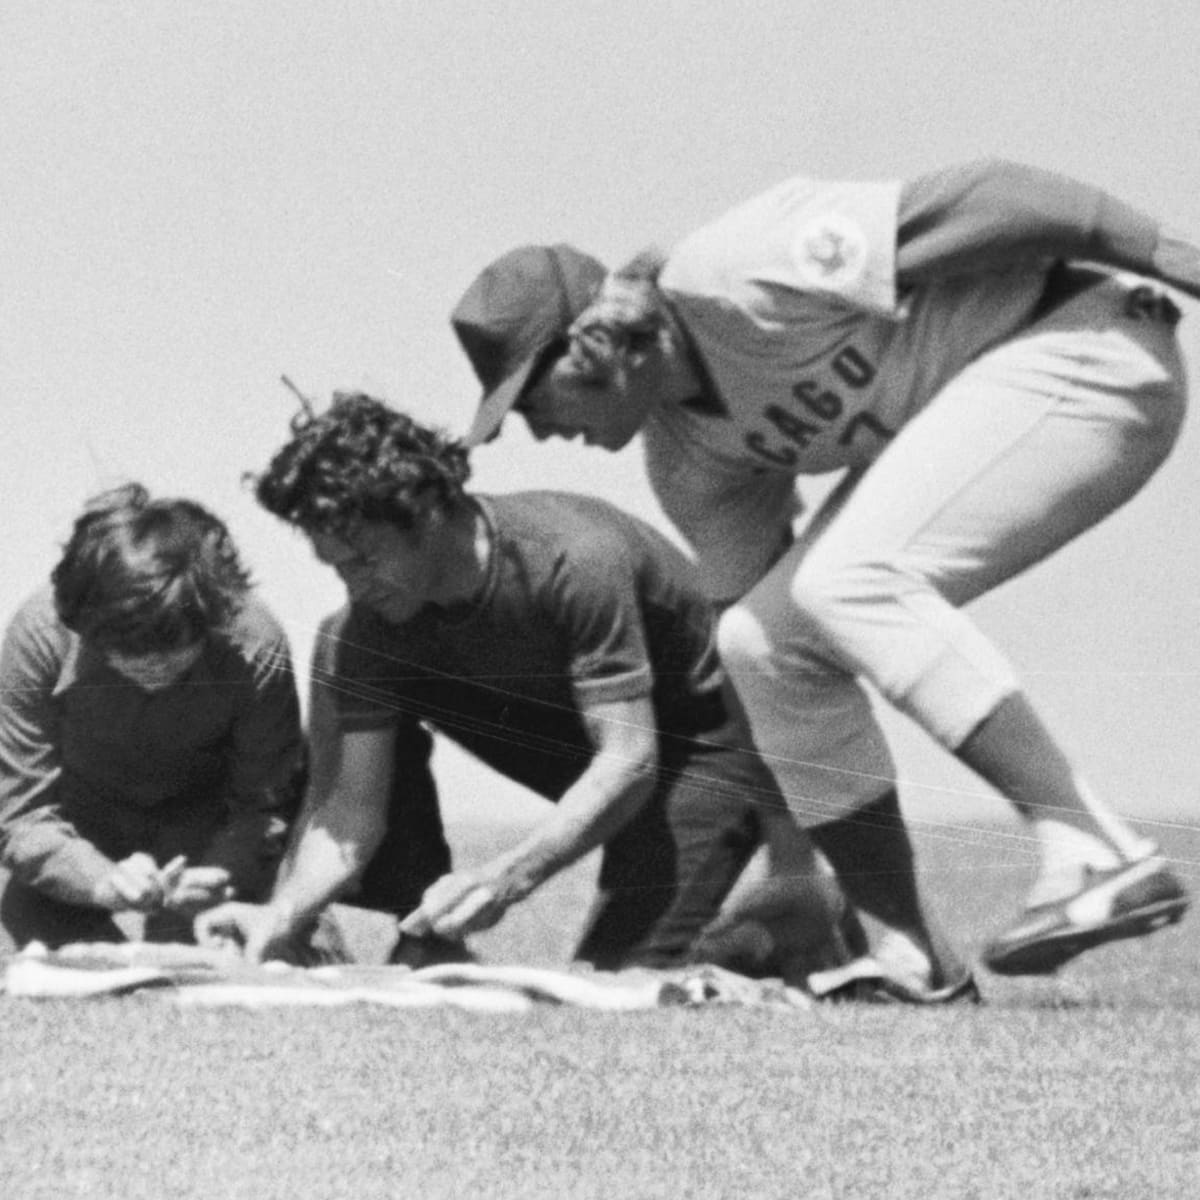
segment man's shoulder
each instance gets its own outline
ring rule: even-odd
[[[601,498],[585,494],[553,492],[528,492],[493,498],[503,505],[492,514],[508,557],[518,555],[526,569],[524,576],[531,588],[573,581],[596,589],[624,587],[630,579],[673,578],[678,588],[699,590],[693,566],[685,553],[655,526]]]
[[[220,637],[243,658],[251,660],[288,652],[288,641],[286,632],[281,622],[267,604],[256,596],[250,595],[243,603],[231,621],[221,631]]]
[[[660,286],[671,295],[740,302],[744,289],[759,282],[822,288],[840,249],[847,257],[846,269],[853,267],[852,254],[866,255],[865,243],[874,238],[894,239],[896,214],[901,186],[899,181],[835,181],[796,175],[762,191],[693,231],[673,248],[660,276]]]
[[[488,498],[491,517],[507,557],[518,556],[528,569],[532,584],[542,577],[582,571],[594,564],[603,575],[610,566],[614,571],[621,560],[639,560],[648,555],[666,555],[665,541],[648,523],[601,498],[585,494],[550,491],[531,491]]]
[[[6,686],[23,689],[57,686],[63,679],[64,673],[74,670],[70,665],[78,654],[79,640],[62,622],[57,613],[51,588],[47,586],[38,589],[21,602],[5,630],[2,666]]]
[[[633,530],[648,531],[651,526],[607,500],[589,494],[546,490],[530,490],[480,498],[501,536],[545,544],[558,540],[567,543],[583,534],[624,536]]]
[[[45,584],[30,593],[19,605],[8,623],[8,633],[10,638],[65,646],[73,636],[63,623],[58,614],[51,585]]]

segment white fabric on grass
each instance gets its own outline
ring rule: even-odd
[[[185,1006],[294,1007],[367,1003],[397,1008],[451,1007],[475,1012],[514,1013],[549,1004],[607,1011],[634,1011],[676,1006],[733,1005],[807,1009],[811,1003],[804,993],[774,980],[752,980],[717,967],[701,966],[664,971],[637,969],[619,972],[568,970],[512,965],[448,964],[414,970],[401,966],[326,965],[307,969],[276,963],[248,966],[232,951],[133,942],[121,944],[75,944],[52,952],[34,945],[8,961],[2,987],[9,997],[44,999],[80,999],[136,993],[166,997]]]

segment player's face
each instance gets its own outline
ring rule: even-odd
[[[132,655],[116,651],[105,651],[104,658],[108,665],[128,680],[146,692],[158,692],[168,687],[184,675],[200,657],[203,651],[203,641],[169,651]]]
[[[583,375],[568,354],[564,354],[545,372],[514,408],[525,420],[533,436],[539,441],[554,437],[570,440],[581,436],[586,444],[612,451],[620,450],[630,442],[642,425],[649,409],[650,397],[642,394],[637,375],[632,372],[599,385]]]
[[[363,521],[342,537],[321,533],[310,533],[310,541],[319,560],[335,569],[343,580],[352,600],[397,623],[408,620],[428,604],[440,598],[441,563],[429,539],[386,522]]]

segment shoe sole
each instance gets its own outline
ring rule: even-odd
[[[1037,975],[1052,974],[1068,961],[1087,950],[1114,941],[1144,936],[1181,920],[1190,905],[1187,897],[1176,897],[1148,904],[1088,928],[1069,928],[1048,933],[1028,942],[1016,945],[998,954],[984,954],[984,964],[994,973],[1005,975]]]

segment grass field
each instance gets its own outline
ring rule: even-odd
[[[1200,1187],[1200,917],[1148,940],[1095,951],[1052,980],[981,979],[986,1005],[937,1011],[849,1006],[813,1010],[677,1009],[622,1015],[548,1007],[521,1016],[483,1016],[448,1010],[186,1010],[151,997],[83,1002],[5,1001],[0,1098],[0,1196],[32,1200],[67,1197],[292,1200],[335,1198],[746,1197],[1132,1200],[1194,1197]],[[924,879],[948,928],[971,952],[1011,913],[1030,875],[1031,849],[1011,828],[927,826],[918,835]],[[591,863],[557,881],[475,945],[488,960],[554,962],[566,956],[590,888]],[[1157,834],[1195,890],[1200,887],[1200,829],[1163,823]],[[515,831],[458,830],[458,859],[464,863]],[[359,932],[366,943],[378,930],[367,921]]]

